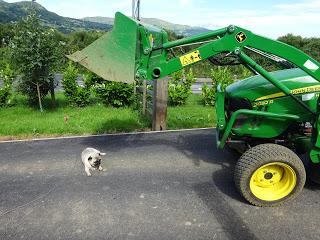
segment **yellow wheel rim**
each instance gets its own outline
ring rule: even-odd
[[[287,196],[292,192],[296,185],[297,179],[295,171],[288,165],[284,163],[278,162],[272,162],[264,165],[255,171],[251,177],[250,182],[250,189],[254,196],[262,200],[267,201],[275,201],[283,198]]]

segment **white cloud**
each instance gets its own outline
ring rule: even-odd
[[[279,9],[293,11],[291,10],[300,11],[305,11],[309,10],[314,11],[318,11],[319,13],[320,5],[320,0],[312,0],[314,1],[300,2],[293,3],[287,4],[278,4],[273,7],[275,7]]]
[[[236,10],[220,9],[212,12],[212,9],[204,8],[196,8],[194,13],[198,17],[195,19],[190,19],[190,22],[185,21],[182,23],[187,24],[198,25],[204,27],[215,29],[228,26],[228,25],[233,24],[245,28],[254,32],[260,34],[274,38],[290,33],[307,37],[320,37],[320,31],[319,27],[320,17],[320,0],[312,0],[314,1],[291,3],[293,4],[277,4],[264,9],[250,10]]]
[[[192,0],[179,0],[180,5],[184,6],[189,5],[192,3]]]

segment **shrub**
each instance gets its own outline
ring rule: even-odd
[[[102,78],[91,72],[86,72],[84,80],[87,86],[92,86],[93,92],[104,104],[109,105],[115,107],[119,107],[131,105],[134,101],[133,91],[135,87],[131,84],[121,83],[117,82],[107,81]]]
[[[237,75],[238,79],[245,79],[249,77],[253,76],[253,74],[249,69],[242,65],[238,68],[240,69],[240,73],[238,77]]]
[[[104,81],[100,83],[96,83],[94,88],[95,90],[96,95],[101,99],[104,104],[113,106],[114,107],[118,107],[127,106],[133,103],[134,98],[133,95],[133,88],[134,88],[132,84],[121,83],[108,81]]]
[[[194,76],[191,68],[187,74],[185,74],[184,70],[176,72],[171,75],[171,79],[169,82],[168,90],[169,100],[169,104],[175,106],[179,105],[183,105],[185,104],[187,99],[190,95],[192,93],[191,88],[192,85],[196,80]]]
[[[90,86],[89,86],[85,84],[83,87],[78,85],[76,81],[78,77],[78,70],[74,67],[72,63],[69,63],[64,73],[62,83],[64,90],[65,95],[71,104],[79,107],[83,107],[89,104],[90,100],[89,101],[90,95]]]
[[[0,107],[9,106],[13,104],[14,97],[12,93],[12,85],[14,78],[14,74],[9,64],[6,64],[4,68],[5,69],[0,70],[0,78],[3,82],[3,86],[0,89]]]
[[[225,90],[226,87],[232,83],[233,83],[232,73],[229,67],[222,67],[218,66],[215,70],[211,68],[211,72],[210,76],[213,82],[213,86],[216,86],[220,85],[222,90]]]
[[[206,83],[202,88],[202,92],[203,100],[204,105],[214,106],[215,104],[215,98],[217,86],[220,85],[222,90],[223,90],[229,85],[233,82],[231,70],[229,68],[225,67],[224,68],[219,66],[216,70],[211,69],[211,73],[212,85],[210,88]]]
[[[206,84],[204,84],[202,88],[202,92],[203,100],[204,105],[209,106],[214,106],[215,104],[215,98],[216,90],[216,86],[214,85],[210,87]]]

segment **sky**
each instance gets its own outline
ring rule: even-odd
[[[205,27],[211,29],[215,29],[227,26],[233,24],[247,29],[259,34],[273,38],[277,38],[286,34],[291,33],[305,37],[320,37],[320,0],[226,0],[141,0],[141,16],[157,18],[174,23]],[[131,8],[132,0],[38,0],[36,1],[49,10],[63,16],[77,18],[98,16],[111,17],[118,11],[131,15]],[[7,2],[18,2],[14,0],[4,0]]]

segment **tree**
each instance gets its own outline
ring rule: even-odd
[[[51,29],[47,29],[42,26],[40,20],[34,11],[15,25],[14,32],[14,36],[10,42],[11,54],[11,59],[16,70],[21,75],[21,80],[18,88],[23,94],[27,95],[31,104],[35,104],[38,102],[41,113],[43,111],[42,104],[42,100],[48,93],[50,89],[53,102],[55,101],[53,87],[54,89],[52,74],[56,64],[61,57],[62,52],[60,51],[59,44],[55,37],[55,30]]]
[[[290,34],[288,34],[284,36],[279,38],[278,40],[293,46],[299,49],[300,49],[309,55],[314,58],[318,61],[320,61],[320,38],[302,38],[301,36],[297,36]]]
[[[5,66],[0,68],[0,81],[4,82],[0,88],[0,107],[13,105],[13,102],[14,98],[12,92],[12,84],[15,77],[14,75],[14,71],[12,70],[10,65],[7,62]]]
[[[103,35],[104,32],[96,31],[82,31],[78,32],[74,32],[68,35],[68,40],[69,38],[68,44],[67,46],[69,51],[68,54],[70,54],[78,50],[81,50],[89,45]]]
[[[14,34],[13,29],[13,24],[0,24],[0,48],[6,47],[8,43],[13,37]]]
[[[78,73],[78,69],[71,63],[73,62],[69,62],[68,66],[65,71],[63,77],[62,84],[64,89],[64,93],[68,100],[70,104],[80,107],[84,107],[90,103],[90,96],[91,92],[90,89],[91,87],[89,82],[85,79],[84,80],[84,86],[79,86],[77,83]]]
[[[306,53],[310,55],[310,56],[314,58],[318,61],[320,61],[320,38],[310,38],[312,39],[307,39],[305,40],[306,44],[304,45],[302,50]]]
[[[279,41],[286,43],[299,49],[302,49],[305,43],[304,44],[304,39],[300,36],[296,36],[292,34],[288,34],[284,36],[278,38],[278,42]]]

